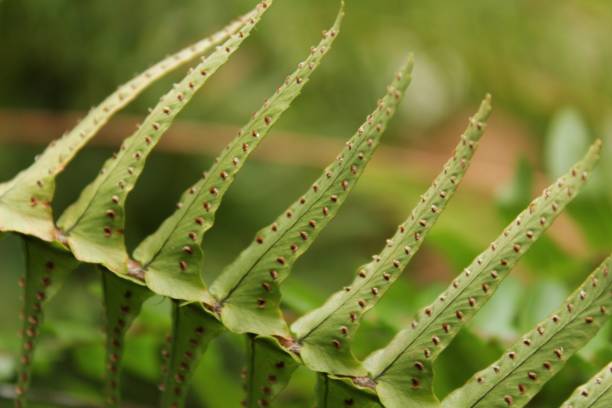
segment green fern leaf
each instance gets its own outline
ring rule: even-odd
[[[577,388],[567,401],[562,404],[562,408],[607,408],[612,406],[612,361],[585,384]]]
[[[203,310],[200,306],[193,304],[180,306],[178,301],[173,301],[173,318],[172,333],[168,340],[168,347],[162,354],[164,366],[164,379],[160,387],[162,391],[161,408],[175,408],[184,406],[184,401],[188,391],[191,378],[197,366],[201,356],[205,351],[209,343],[222,332],[223,328],[216,319]]]
[[[26,276],[20,279],[19,284],[23,289],[22,326],[22,343],[21,354],[16,391],[16,400],[20,407],[26,407],[26,395],[30,382],[32,374],[31,370],[34,352],[44,316],[43,312],[45,303],[53,296],[69,273],[76,269],[78,262],[71,257],[68,253],[58,250],[35,238],[23,237],[24,242],[26,263]]]
[[[211,292],[218,300],[216,307],[224,323],[230,330],[241,333],[250,332],[264,335],[289,336],[287,325],[284,321],[279,307],[281,295],[278,286],[288,275],[293,264],[309,247],[321,231],[335,215],[360,176],[379,142],[387,123],[396,109],[411,78],[412,58],[397,75],[384,98],[380,100],[377,108],[349,141],[336,160],[301,198],[290,206],[273,224],[260,230],[254,241],[220,276],[211,286]]]
[[[204,234],[213,226],[215,214],[224,195],[249,156],[267,135],[273,125],[298,96],[314,71],[330,48],[337,35],[343,15],[342,9],[333,27],[326,33],[318,46],[312,49],[307,59],[298,65],[297,70],[289,76],[284,83],[242,129],[237,136],[224,150],[204,177],[185,192],[181,198],[178,210],[162,224],[160,228],[137,248],[134,255],[141,273],[144,277],[147,285],[155,292],[162,295],[190,301],[202,301],[207,299],[207,291],[201,277],[202,260],[203,254],[201,247]]]
[[[58,239],[68,245],[77,259],[84,262],[102,264],[113,272],[130,277],[135,280],[143,280],[138,274],[128,274],[128,257],[126,252],[123,233],[124,225],[124,203],[144,167],[146,158],[171,124],[176,115],[185,107],[194,94],[237,49],[250,33],[268,7],[270,0],[259,5],[255,14],[239,32],[233,35],[221,46],[205,59],[168,93],[164,96],[135,133],[125,141],[118,153],[106,162],[97,178],[83,190],[78,200],[67,209],[58,222],[61,229]]]
[[[450,394],[443,402],[442,407],[446,408],[457,407],[521,407],[527,404],[546,382],[563,367],[566,361],[595,335],[608,318],[608,312],[612,307],[612,278],[609,273],[612,268],[612,254],[589,276],[579,289],[567,298],[563,306],[507,350],[503,357],[485,369],[479,372],[462,387]]]
[[[27,235],[35,236],[46,241],[53,241],[55,229],[51,205],[55,190],[55,178],[68,164],[78,152],[108,121],[115,113],[122,109],[150,85],[168,73],[209,50],[226,39],[233,33],[237,31],[251,18],[256,14],[254,10],[231,23],[218,32],[168,57],[121,86],[94,109],[70,131],[61,138],[51,143],[32,165],[7,182],[0,184],[0,231],[15,231]]]
[[[106,405],[110,407],[120,407],[120,382],[121,364],[125,339],[125,334],[140,311],[142,305],[153,293],[144,287],[119,277],[104,268],[101,268],[105,312],[106,318],[106,372],[105,387]]]
[[[601,144],[598,140],[591,148],[584,159],[576,164],[572,170],[545,190],[543,196],[533,201],[504,231],[500,237],[484,252],[479,255],[434,303],[422,310],[409,328],[398,333],[388,346],[369,357],[364,364],[377,384],[377,391],[384,405],[391,407],[421,406],[415,400],[415,396],[422,396],[431,385],[431,373],[427,361],[433,361],[455,336],[460,329],[492,295],[498,286],[518,260],[551,223],[567,204],[573,199],[584,184],[588,174],[598,160]]]
[[[293,373],[298,366],[296,360],[282,348],[274,338],[258,337],[254,335],[248,335],[247,342],[248,351],[247,356],[247,368],[244,374],[246,397],[242,403],[244,407],[251,408],[266,407],[287,385]]]
[[[319,374],[317,378],[317,388],[316,392],[317,396],[317,408],[335,408],[339,407],[362,408],[383,408],[381,404],[373,390],[363,387],[359,389],[347,378],[336,378],[323,374]]]
[[[366,375],[365,371],[354,356],[350,348],[350,341],[359,326],[360,319],[368,311],[374,307],[420,247],[426,235],[435,223],[454,193],[468,168],[484,129],[491,110],[490,97],[487,96],[474,116],[456,148],[454,156],[446,163],[443,170],[420,200],[407,220],[402,223],[393,237],[387,243],[381,252],[373,257],[373,261],[359,268],[353,283],[330,297],[324,305],[300,318],[290,327],[296,336],[300,355],[305,365],[314,370],[341,375]]]

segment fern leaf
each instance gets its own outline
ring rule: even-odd
[[[598,160],[601,144],[599,140],[591,148],[583,160],[579,162],[566,174],[545,190],[543,195],[532,202],[504,231],[487,250],[479,255],[434,303],[420,311],[410,327],[398,333],[388,346],[369,357],[364,364],[377,384],[377,390],[383,403],[388,407],[403,406],[419,406],[414,399],[429,392],[431,384],[431,373],[428,362],[433,361],[453,338],[459,330],[491,296],[498,286],[518,260],[551,223],[567,204],[573,199],[584,184],[590,171]]]
[[[171,124],[176,115],[185,107],[194,94],[237,49],[250,33],[268,7],[270,0],[266,0],[259,5],[256,13],[239,32],[233,35],[221,46],[205,59],[168,93],[163,97],[136,132],[123,143],[118,153],[106,162],[97,178],[83,190],[78,200],[67,209],[58,222],[61,229],[58,239],[68,245],[77,259],[84,262],[102,264],[113,272],[127,276],[127,265],[128,257],[126,252],[123,233],[124,225],[124,203],[144,167],[146,158]],[[130,277],[136,280],[143,278],[133,273]]]
[[[254,241],[220,276],[211,286],[211,292],[218,300],[216,308],[220,313],[223,322],[231,331],[256,333],[263,335],[289,336],[287,325],[284,321],[279,307],[281,295],[278,286],[288,275],[293,264],[309,247],[321,231],[335,215],[360,176],[379,142],[388,121],[392,116],[411,78],[412,58],[397,75],[384,98],[380,100],[377,108],[349,141],[336,160],[301,198],[290,206],[273,224],[260,230]]]
[[[389,239],[381,252],[373,257],[373,261],[359,268],[353,283],[330,297],[325,304],[297,320],[291,327],[296,336],[300,349],[300,355],[305,364],[313,370],[341,375],[366,375],[365,371],[351,352],[350,341],[359,326],[360,320],[365,313],[373,308],[389,287],[397,278],[423,242],[426,235],[438,218],[457,189],[459,184],[468,168],[484,129],[491,110],[490,97],[487,96],[469,125],[455,151],[454,155],[446,164],[442,172],[422,197],[407,220],[402,223],[393,237]]]
[[[163,352],[162,356],[164,360],[164,379],[160,387],[162,391],[161,408],[175,408],[184,406],[184,401],[188,391],[191,378],[199,362],[201,356],[205,351],[209,343],[221,333],[223,328],[216,319],[211,316],[198,305],[192,304],[180,306],[178,301],[173,301],[173,320],[172,333],[168,341],[168,349]]]
[[[181,198],[178,210],[162,224],[160,228],[137,248],[134,254],[147,285],[155,292],[162,295],[190,301],[201,301],[206,299],[207,291],[201,277],[202,259],[203,255],[201,245],[204,235],[213,225],[216,212],[224,195],[249,156],[259,144],[268,134],[272,126],[289,107],[291,103],[300,93],[314,71],[328,51],[336,38],[343,14],[341,10],[333,27],[326,33],[318,46],[312,49],[307,59],[298,66],[297,70],[288,77],[284,83],[242,129],[237,136],[224,150],[204,178],[186,191]]]
[[[287,385],[298,364],[291,355],[286,352],[273,338],[259,337],[252,335],[248,335],[247,340],[248,353],[247,354],[247,368],[244,374],[246,397],[242,403],[244,407],[251,408],[266,407]]]
[[[589,276],[579,289],[567,298],[563,306],[507,350],[504,356],[487,368],[478,373],[462,387],[455,391],[444,400],[442,407],[521,407],[527,404],[548,380],[562,368],[568,359],[594,336],[608,318],[608,312],[612,307],[612,278],[609,273],[612,268],[612,254]]]
[[[78,264],[68,253],[58,250],[35,238],[23,237],[26,256],[26,275],[18,281],[23,290],[23,304],[21,313],[22,323],[22,340],[21,357],[18,372],[18,379],[16,389],[16,399],[18,406],[26,407],[26,395],[31,379],[31,366],[38,337],[44,316],[44,307],[47,301],[53,296],[69,273],[75,269]]]
[[[319,374],[317,377],[317,387],[316,391],[317,397],[317,408],[335,408],[339,407],[362,408],[381,408],[383,407],[372,389],[365,388],[357,389],[353,383],[348,378],[333,378],[325,374]]]
[[[125,339],[125,334],[140,311],[143,302],[153,294],[144,287],[119,277],[101,267],[105,313],[106,319],[106,368],[105,389],[106,405],[110,407],[120,407],[120,382],[121,364]]]
[[[567,401],[563,403],[562,408],[606,408],[612,406],[612,361],[585,384],[577,388]]]
[[[11,180],[0,185],[0,231],[15,231],[27,235],[35,236],[46,241],[52,241],[54,237],[54,225],[51,204],[55,190],[55,178],[68,164],[78,152],[108,121],[115,113],[122,109],[150,85],[168,73],[209,50],[226,39],[244,25],[248,19],[256,15],[254,10],[231,23],[218,32],[166,58],[126,83],[122,85],[99,105],[93,109],[71,130],[57,140],[51,143],[32,165],[17,175]]]

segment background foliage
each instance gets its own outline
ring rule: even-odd
[[[607,0],[494,2],[489,0],[431,1],[380,0],[374,3],[354,0],[349,2],[342,34],[303,95],[287,113],[230,190],[207,240],[204,275],[209,282],[251,239],[256,229],[268,223],[308,186],[362,119],[407,51],[415,51],[416,63],[412,87],[375,158],[337,218],[299,262],[286,284],[286,308],[300,314],[320,304],[334,289],[350,281],[355,267],[367,261],[414,204],[450,152],[468,114],[487,90],[495,96],[495,113],[464,184],[405,273],[367,319],[357,338],[356,353],[361,357],[387,343],[393,333],[408,322],[413,311],[426,304],[477,254],[538,190],[577,160],[595,134],[606,142],[602,165],[586,190],[524,258],[493,299],[437,361],[436,393],[442,397],[495,359],[507,345],[553,310],[605,255],[612,244],[612,86],[609,72],[612,7]],[[7,179],[26,166],[43,145],[74,124],[69,112],[86,110],[130,76],[166,54],[213,31],[252,6],[249,0],[206,1],[130,0],[119,2],[34,1],[0,0],[0,42],[3,56],[0,77],[0,179]],[[263,101],[335,15],[336,2],[287,0],[276,4],[254,35],[180,116],[181,122],[154,154],[128,203],[128,244],[132,248],[173,210],[176,198],[198,172],[209,166],[220,147]],[[103,372],[103,339],[98,271],[87,265],[79,269],[50,307],[36,364],[33,396],[44,402],[36,406],[96,406]],[[126,352],[126,402],[133,407],[154,405],[159,368],[159,351],[169,325],[170,303],[151,297],[131,331]],[[148,90],[111,123],[59,178],[56,214],[75,199],[120,139],[130,134],[134,124],[181,73],[177,73]],[[225,334],[210,347],[195,378],[190,406],[237,406],[241,396],[240,370],[244,362],[242,338]],[[0,405],[9,403],[18,340],[18,278],[23,272],[22,252],[17,239],[6,235],[0,242],[0,385]],[[610,324],[529,404],[534,407],[554,406],[612,358]],[[301,368],[279,400],[279,406],[310,407],[314,376]],[[217,373],[214,383],[205,373],[211,369]]]

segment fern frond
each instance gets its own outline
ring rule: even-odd
[[[121,368],[125,339],[125,334],[140,311],[143,304],[153,293],[144,287],[119,277],[102,267],[100,269],[103,289],[104,307],[106,322],[106,370],[105,387],[106,407],[119,407],[121,398],[120,391],[120,380]]]
[[[263,335],[290,336],[279,307],[281,297],[279,286],[288,275],[294,263],[310,246],[321,231],[336,214],[355,184],[375,150],[388,122],[393,115],[411,79],[412,57],[390,83],[387,94],[379,101],[377,108],[349,141],[334,163],[328,166],[323,174],[303,196],[289,207],[273,224],[260,230],[254,240],[211,286],[211,292],[218,300],[216,307],[224,324],[231,330],[240,333],[249,332]]]
[[[585,184],[588,174],[598,160],[601,142],[597,141],[591,148],[583,160],[579,162],[567,173],[546,189],[543,195],[532,202],[504,231],[491,245],[489,249],[480,254],[432,304],[420,311],[410,327],[398,333],[388,346],[367,358],[364,364],[377,384],[377,390],[383,403],[390,407],[419,406],[414,397],[428,393],[431,386],[430,364],[455,336],[459,330],[493,294],[501,282],[520,258]]]
[[[608,312],[612,307],[612,277],[610,273],[612,266],[612,254],[598,267],[574,293],[567,298],[562,307],[543,321],[533,330],[525,335],[504,353],[504,356],[487,368],[479,372],[462,387],[450,394],[443,402],[443,408],[460,407],[521,407],[527,404],[546,382],[562,368],[567,360],[594,336],[608,318]]]
[[[20,316],[22,320],[22,335],[21,354],[16,389],[16,400],[20,407],[26,407],[26,395],[30,382],[32,374],[31,370],[34,352],[44,317],[44,307],[46,303],[62,285],[62,281],[78,266],[78,262],[65,252],[54,248],[44,242],[32,237],[23,237],[26,264],[25,277],[20,278],[19,284],[23,289],[23,304]]]
[[[0,184],[0,231],[13,231],[50,241],[54,239],[54,226],[51,205],[55,190],[55,178],[108,121],[116,113],[128,104],[150,85],[168,73],[206,52],[216,45],[222,42],[245,25],[248,20],[256,15],[254,9],[218,32],[193,44],[164,59],[121,86],[101,103],[90,111],[74,128],[50,144],[31,166],[21,172],[11,180]]]
[[[607,408],[612,406],[612,362],[606,366],[586,383],[577,388],[570,397],[562,404],[562,408]]]
[[[487,96],[462,136],[453,156],[446,164],[431,186],[421,198],[409,217],[398,228],[394,236],[388,240],[382,251],[373,257],[373,261],[358,268],[357,275],[351,285],[331,296],[325,304],[297,320],[291,327],[296,336],[300,354],[305,365],[316,371],[342,375],[365,375],[366,373],[351,351],[350,342],[359,325],[362,316],[375,305],[401,273],[414,254],[418,251],[428,232],[433,226],[453,195],[468,168],[483,132],[491,110],[490,97]]]
[[[297,361],[281,347],[274,338],[260,337],[253,335],[248,335],[246,340],[248,349],[247,356],[247,367],[244,373],[244,377],[246,396],[242,403],[244,407],[251,408],[268,407],[270,403],[287,385],[293,373],[298,366]]]
[[[164,379],[160,387],[162,391],[161,408],[176,408],[184,406],[184,401],[188,391],[191,378],[199,362],[201,356],[205,351],[209,343],[223,331],[222,325],[213,317],[203,310],[201,306],[194,304],[180,306],[178,301],[173,301],[173,314],[172,333],[167,342],[168,348],[162,352]]]
[[[177,115],[186,105],[195,93],[228,59],[249,35],[267,9],[272,0],[266,0],[259,5],[255,14],[238,33],[233,35],[211,55],[207,57],[178,84],[164,96],[134,134],[124,141],[118,153],[106,162],[97,178],[83,190],[79,199],[66,210],[58,222],[60,229],[58,239],[69,246],[75,257],[83,262],[101,264],[113,272],[139,281],[143,278],[135,274],[128,275],[128,258],[125,247],[123,231],[124,227],[124,204],[128,195],[142,171],[147,157]]]
[[[225,194],[246,160],[268,134],[271,128],[299,94],[332,45],[337,35],[344,12],[342,8],[332,28],[326,32],[317,47],[312,48],[309,57],[299,64],[297,70],[291,74],[263,106],[241,130],[236,138],[226,147],[205,176],[182,195],[178,210],[165,221],[157,231],[146,239],[135,251],[134,257],[148,287],[156,293],[174,298],[191,301],[204,301],[208,294],[201,275],[203,253],[201,247],[204,234],[213,226],[215,214]]]

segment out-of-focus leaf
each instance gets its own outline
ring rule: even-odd
[[[520,210],[528,205],[531,199],[534,182],[533,179],[533,171],[529,162],[526,158],[522,157],[517,162],[513,179],[507,184],[502,187],[498,194],[498,203],[504,215],[505,221],[510,221],[516,213],[520,212]]]
[[[571,108],[565,108],[556,114],[552,122],[546,138],[545,153],[545,163],[548,174],[552,178],[557,178],[563,174],[571,165],[580,159],[582,153],[586,150],[590,143],[589,138],[589,133],[582,117],[577,111]]]

